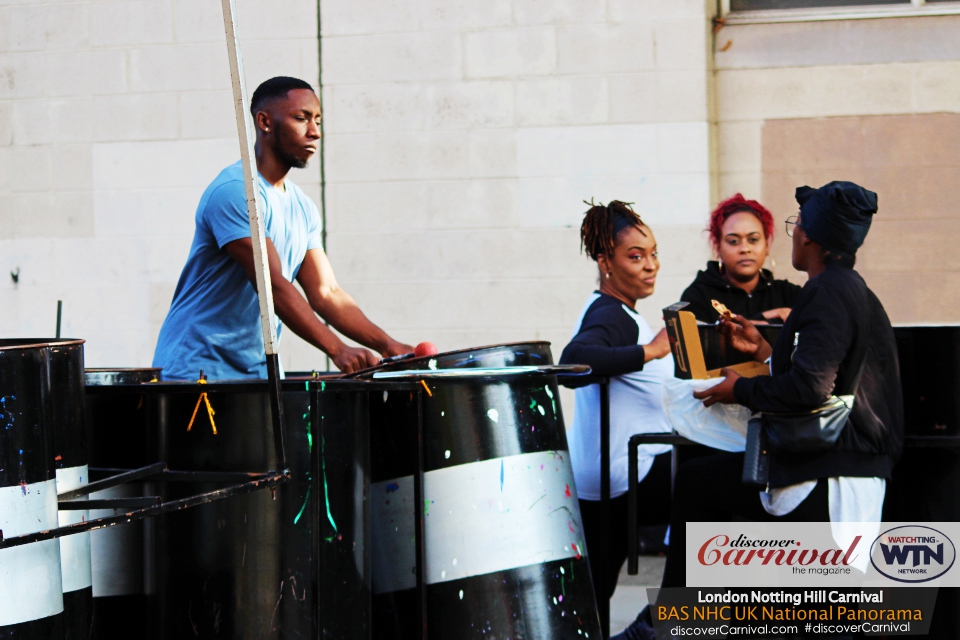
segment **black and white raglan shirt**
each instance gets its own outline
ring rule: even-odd
[[[672,356],[644,363],[644,345],[654,340],[655,334],[641,315],[612,296],[595,292],[587,300],[571,341],[564,350],[560,359],[560,364],[588,364],[595,375],[610,376],[610,422],[611,498],[624,494],[628,488],[628,461],[627,449],[629,437],[638,433],[671,432],[671,428],[662,409],[660,395],[663,378],[673,375],[674,367]],[[600,480],[599,385],[595,384],[577,389],[573,421],[567,436],[578,494],[581,499],[600,500]],[[645,445],[638,448],[639,480],[645,477],[653,463],[653,456],[670,451],[669,445]]]

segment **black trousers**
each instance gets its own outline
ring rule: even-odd
[[[687,522],[729,522],[734,516],[757,521],[829,522],[828,492],[827,481],[822,478],[806,499],[791,513],[778,517],[772,516],[763,509],[757,487],[741,483],[744,454],[740,453],[719,453],[714,455],[693,459],[683,463],[677,471],[674,487],[673,513],[671,518],[670,541],[662,587],[685,587],[685,550]]]
[[[628,545],[627,526],[629,493],[610,500],[609,515],[609,529],[604,540],[600,526],[600,501],[580,500],[579,505],[595,593],[598,599],[602,597],[609,599],[614,593],[621,568],[627,556]],[[638,485],[638,523],[644,526],[666,524],[670,521],[671,505],[671,453],[665,453],[656,456],[649,472]],[[598,581],[599,575],[593,564],[599,557],[597,551],[601,546],[605,547],[607,556],[606,584],[601,585]]]

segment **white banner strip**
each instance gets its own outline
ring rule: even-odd
[[[90,532],[85,532],[59,538],[60,549],[63,592],[68,593],[92,586],[90,540]],[[88,465],[56,469],[57,492],[62,493],[76,489],[89,483]],[[89,510],[65,510],[59,512],[58,520],[60,526],[79,523],[89,519]],[[86,496],[79,499],[87,500]]]
[[[578,556],[584,553],[583,533],[572,471],[567,451],[529,453],[450,467],[425,473],[424,482],[425,545],[426,555],[425,577],[427,585]],[[408,477],[372,485],[374,592],[382,593],[414,586],[413,499],[413,478]]]
[[[97,530],[91,532],[91,558],[93,597],[116,596],[144,593],[143,579],[144,563],[143,538],[144,521],[135,521],[129,523]],[[142,485],[138,483],[129,483],[90,494],[92,499],[139,497],[142,493]],[[120,514],[124,510],[110,509],[91,510],[90,518],[108,517]]]
[[[56,539],[0,550],[0,627],[41,619],[63,612],[63,605],[59,545]],[[0,528],[6,538],[57,527],[57,495],[56,480],[42,482],[0,488]]]

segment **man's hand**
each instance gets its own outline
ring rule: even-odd
[[[734,395],[734,383],[742,377],[731,369],[723,368],[720,373],[724,376],[724,380],[717,385],[708,389],[693,393],[694,398],[704,401],[704,406],[709,407],[716,403],[727,404],[736,404],[737,401]]]
[[[361,348],[349,347],[344,344],[342,349],[334,355],[331,355],[332,360],[339,370],[344,373],[352,373],[356,371],[377,365],[380,362],[376,355],[367,349]]]
[[[761,315],[767,320],[778,320],[785,323],[791,311],[790,308],[783,307],[764,311]]]
[[[768,358],[772,352],[772,348],[752,323],[741,315],[735,315],[731,320],[721,317],[719,329],[721,333],[729,339],[731,345],[736,350],[751,356],[757,361],[762,362]]]
[[[659,359],[664,357],[670,353],[670,345],[666,329],[662,328],[657,334],[652,341],[644,346],[645,363],[655,359]]]
[[[414,353],[415,347],[392,340],[390,340],[381,352],[382,357],[386,358],[389,357]]]

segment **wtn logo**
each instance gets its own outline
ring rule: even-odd
[[[891,579],[902,582],[924,582],[940,577],[952,567],[957,554],[952,541],[940,532],[926,526],[908,526],[896,527],[881,534],[874,542],[871,549],[871,561],[878,572]]]
[[[894,564],[905,565],[912,554],[913,558],[912,566],[916,567],[920,565],[922,560],[923,565],[929,565],[932,560],[938,564],[942,565],[944,558],[944,547],[943,543],[937,544],[935,551],[925,544],[893,545],[888,545],[881,543],[880,546],[885,563],[889,565]],[[935,542],[935,538],[931,541]]]

